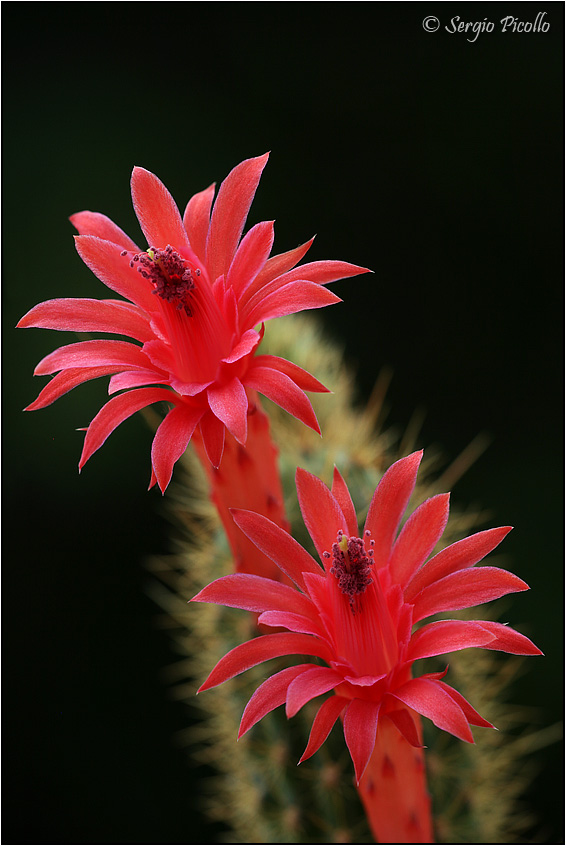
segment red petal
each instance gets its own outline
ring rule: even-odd
[[[206,256],[210,279],[212,283],[222,274],[227,275],[245,224],[246,218],[269,154],[265,155],[243,161],[232,170],[221,185],[215,202],[206,244]]]
[[[80,235],[91,235],[116,244],[123,250],[138,252],[138,248],[134,242],[109,218],[106,215],[89,211],[83,211],[70,216],[69,220],[78,231]]]
[[[285,374],[267,367],[258,366],[254,363],[250,368],[244,378],[246,386],[256,390],[274,402],[311,428],[320,435],[320,428],[310,401],[299,387]]]
[[[418,748],[424,748],[414,720],[408,709],[402,708],[387,713],[387,717],[392,721],[398,730],[411,746]]]
[[[267,714],[285,702],[288,687],[293,680],[304,671],[311,668],[313,664],[303,664],[282,670],[270,677],[258,687],[250,699],[244,711],[238,734],[238,739]]]
[[[257,324],[276,317],[293,314],[305,310],[325,307],[343,301],[327,289],[319,286],[312,282],[303,280],[290,283],[264,297],[263,292],[259,292],[242,311],[241,318],[243,327],[251,327]]]
[[[322,627],[317,621],[318,614],[316,611],[309,617],[297,613],[286,611],[265,611],[258,617],[258,624],[265,625],[275,628],[283,627],[291,631],[314,635],[326,639],[326,633]]]
[[[147,369],[137,369],[133,371],[124,371],[119,373],[111,378],[108,387],[108,393],[112,394],[122,390],[143,386],[159,384],[170,384],[169,377],[164,375],[158,371]]]
[[[296,472],[296,483],[299,502],[304,522],[314,543],[321,560],[325,563],[324,551],[329,552],[337,538],[338,531],[347,529],[346,521],[336,499],[320,479],[299,467]]]
[[[242,303],[247,309],[252,308],[263,299],[274,294],[282,288],[298,281],[307,282],[319,285],[325,285],[342,278],[368,272],[368,269],[355,266],[345,262],[333,261],[321,261],[302,265],[272,279],[268,282],[266,281],[260,286],[255,283],[244,294]]]
[[[147,369],[150,364],[148,359],[139,347],[129,342],[110,340],[94,340],[75,343],[61,347],[49,354],[39,362],[34,371],[35,375],[43,375],[69,368],[103,366],[118,366],[126,368],[139,367]]]
[[[189,245],[189,240],[178,209],[170,193],[159,179],[152,173],[140,167],[134,167],[131,179],[131,187],[134,209],[142,230],[149,245],[159,248],[163,248],[170,245],[176,248]]]
[[[163,494],[171,479],[174,464],[184,453],[193,434],[195,428],[203,414],[202,409],[188,407],[184,405],[179,405],[168,413],[158,428],[153,441],[151,453],[152,459],[152,465],[160,488]]]
[[[444,549],[431,559],[426,564],[410,581],[405,592],[405,601],[411,601],[426,586],[458,570],[472,567],[481,560],[499,544],[513,527],[503,527],[480,532],[457,542]]]
[[[365,525],[366,529],[370,531],[375,542],[374,553],[375,567],[381,567],[387,564],[396,532],[414,488],[419,465],[422,458],[422,451],[418,451],[394,463],[384,475],[376,489],[370,505]]]
[[[449,665],[446,665],[445,669],[442,671],[429,673],[425,673],[421,674],[420,678],[431,679],[436,680],[444,678],[448,673]]]
[[[157,309],[156,299],[152,294],[152,287],[140,274],[135,267],[130,267],[130,257],[120,255],[123,251],[118,245],[93,236],[80,235],[75,237],[75,246],[81,258],[92,271],[107,287],[135,303],[150,314]]]
[[[329,611],[331,599],[329,588],[329,583],[327,580],[327,574],[322,572],[319,567],[318,574],[308,573],[303,574],[309,596],[318,610],[320,620],[327,620],[329,617]]]
[[[332,260],[323,260],[304,264],[291,270],[278,278],[278,282],[285,284],[295,281],[299,279],[308,280],[320,285],[326,285],[338,280],[366,273],[371,272],[368,268],[357,266],[347,262]]]
[[[363,675],[365,676],[348,675],[344,674],[344,680],[348,681],[351,684],[358,687],[367,687],[371,686],[385,677],[388,674],[384,673],[377,675]]]
[[[194,195],[187,204],[183,218],[183,222],[186,230],[192,250],[203,263],[205,262],[206,246],[206,241],[210,219],[210,211],[215,189],[214,183],[206,189]]]
[[[359,784],[373,751],[375,744],[380,704],[368,700],[354,699],[349,705],[344,718],[344,733],[347,745],[354,764],[357,784]]]
[[[289,686],[286,703],[286,713],[288,718],[294,716],[310,700],[326,692],[337,685],[343,682],[343,677],[334,670],[324,667],[314,667],[307,670],[295,679]]]
[[[321,568],[308,553],[290,534],[262,515],[247,511],[232,508],[231,512],[235,522],[247,537],[289,577],[303,590],[307,590],[303,575],[306,571],[315,574],[321,574]]]
[[[209,387],[207,393],[210,408],[217,418],[222,421],[234,437],[241,443],[245,444],[247,433],[247,419],[248,399],[243,386],[239,379],[233,378],[230,382],[221,386],[214,384]]]
[[[313,723],[307,746],[299,762],[300,763],[309,758],[322,746],[343,709],[349,702],[349,700],[339,696],[333,695],[324,701],[318,711]]]
[[[418,678],[409,681],[391,694],[422,715],[430,719],[437,727],[450,733],[462,740],[473,743],[473,738],[466,718],[460,705],[441,687],[441,683],[428,679]]]
[[[346,520],[348,533],[351,536],[357,536],[358,532],[358,524],[355,510],[349,490],[344,480],[337,467],[334,467],[333,480],[331,491],[338,503]]]
[[[274,236],[273,221],[259,223],[252,227],[242,240],[231,264],[226,279],[226,287],[232,287],[237,297],[239,297],[261,270],[265,264],[272,248]]]
[[[218,468],[222,458],[225,440],[225,426],[211,411],[207,411],[200,422],[200,430],[203,440],[204,447],[207,455],[213,467]]]
[[[462,609],[491,601],[509,593],[528,590],[529,586],[515,575],[499,568],[486,567],[468,569],[455,572],[425,588],[414,600],[413,623],[442,611]]]
[[[525,636],[503,624],[490,621],[477,621],[480,625],[494,636],[494,640],[486,644],[486,648],[518,655],[542,655],[543,653]]]
[[[174,402],[174,396],[170,391],[158,388],[143,388],[117,396],[105,404],[90,424],[87,430],[79,466],[79,471],[95,451],[99,449],[114,429],[126,419],[137,411],[157,401],[163,401]]]
[[[257,355],[254,360],[254,366],[268,367],[274,370],[282,372],[292,380],[301,390],[316,392],[331,392],[326,387],[309,373],[297,365],[285,359],[271,355]]]
[[[312,619],[315,613],[314,607],[309,599],[294,588],[267,578],[250,574],[239,573],[224,576],[216,580],[204,588],[194,597],[192,601],[212,603],[248,610],[256,613],[268,611],[294,611]]]
[[[196,396],[202,392],[212,384],[210,381],[206,382],[188,383],[171,377],[170,382],[171,387],[179,394],[183,396]],[[155,349],[150,357],[158,359],[154,356]],[[165,361],[165,357],[161,360]]]
[[[83,298],[62,298],[43,302],[31,309],[17,324],[18,328],[26,328],[30,327],[51,329],[63,331],[88,332],[94,331],[109,332],[128,336],[143,342],[153,338],[154,334],[144,313],[133,309],[130,304]]]
[[[421,566],[433,549],[444,531],[448,519],[449,509],[449,494],[440,494],[425,501],[414,511],[407,521],[394,545],[388,567],[393,581],[403,588],[414,574]]]
[[[452,699],[462,710],[468,722],[473,725],[489,728],[494,728],[494,726],[482,717],[459,692],[444,682],[440,681],[433,682],[449,695]]]
[[[117,372],[121,369],[121,365],[116,366],[107,366],[87,368],[71,368],[61,372],[54,376],[42,390],[34,402],[33,402],[23,410],[30,411],[46,407],[63,395],[75,387],[87,381],[106,375]]]
[[[290,270],[301,260],[312,245],[314,237],[304,244],[287,252],[272,257],[268,259],[263,269],[257,276],[252,284],[247,288],[243,298],[243,302],[248,302],[251,297],[270,282]]]
[[[484,647],[491,648],[491,643],[495,638],[480,621],[443,620],[425,625],[413,634],[411,638],[407,655],[407,661],[414,661],[419,659],[448,653],[471,647]]]
[[[261,636],[238,646],[233,649],[219,661],[199,690],[198,692],[214,687],[258,664],[276,657],[296,654],[317,656],[325,660],[330,660],[329,648],[318,639],[308,635],[284,632]]]
[[[229,356],[222,359],[223,362],[228,363],[232,363],[242,358],[254,350],[258,345],[261,339],[261,335],[253,329],[245,331],[233,349]]]

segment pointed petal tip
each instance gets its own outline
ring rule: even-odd
[[[143,172],[144,173],[150,173],[152,172],[144,168],[136,165],[137,166],[133,166],[131,176],[133,177],[135,174]]]
[[[196,692],[196,695],[209,689],[211,689],[217,685],[213,684],[209,684],[209,679],[206,679]]]
[[[414,464],[418,470],[419,467],[424,455],[424,449],[420,449],[413,452],[401,458],[395,463],[404,462],[411,466]]]
[[[203,592],[206,588],[203,588],[193,597],[189,600],[188,601],[188,602],[203,601],[199,598]]]
[[[241,165],[245,162],[251,162],[255,161],[261,164],[263,169],[267,163],[270,157],[271,151],[268,151],[258,156],[253,156],[249,158],[242,160]]]
[[[28,318],[30,314],[33,309],[29,311],[23,316],[22,316],[15,326],[15,328],[28,328],[32,326],[32,325],[27,318]]]

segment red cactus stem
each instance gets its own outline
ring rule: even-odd
[[[378,843],[412,843],[434,843],[431,813],[431,801],[427,789],[424,756],[424,750],[410,745],[389,719],[382,719],[379,724],[375,747],[358,789],[372,832]],[[422,731],[420,716],[411,709],[410,713],[421,737]]]
[[[282,487],[277,462],[278,451],[271,438],[269,419],[261,407],[256,393],[249,390],[248,431],[246,444],[242,445],[226,430],[224,450],[218,470],[212,466],[206,454],[200,433],[196,432],[193,439],[196,452],[209,480],[211,488],[210,496],[216,507],[226,533],[233,555],[235,572],[257,575],[288,583],[287,579],[277,566],[249,540],[235,523],[230,513],[230,508],[240,508],[260,513],[288,532],[289,524],[285,514]]]

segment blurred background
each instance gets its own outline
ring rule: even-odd
[[[4,42],[4,444],[4,842],[17,844],[214,842],[218,833],[200,815],[198,783],[176,736],[191,717],[185,706],[172,700],[161,673],[175,658],[166,633],[156,625],[157,610],[148,597],[144,559],[170,550],[165,502],[155,490],[148,494],[150,434],[139,414],[118,429],[78,477],[77,468],[85,427],[104,401],[107,379],[85,385],[42,412],[22,414],[45,381],[31,376],[38,359],[73,337],[41,330],[13,330],[18,318],[40,300],[61,296],[105,297],[107,292],[76,256],[68,215],[84,208],[106,213],[136,240],[140,237],[129,194],[130,169],[137,163],[159,175],[183,209],[190,195],[223,177],[242,159],[272,151],[248,222],[276,218],[276,251],[285,251],[317,233],[310,259],[337,258],[372,267],[375,273],[332,286],[345,302],[318,315],[357,371],[360,401],[367,400],[381,367],[392,368],[388,423],[403,431],[415,413],[424,413],[418,446],[439,446],[450,461],[482,432],[491,445],[455,487],[452,500],[464,508],[481,506],[490,515],[484,526],[514,524],[505,546],[505,564],[533,588],[509,601],[507,618],[536,641],[547,657],[530,661],[511,698],[533,709],[533,727],[542,728],[563,719],[563,125],[563,4],[508,4],[288,3],[83,3],[3,4]],[[540,772],[524,801],[539,820],[527,838],[545,843],[563,843],[563,757],[560,743],[536,752]],[[444,29],[455,15],[468,22],[494,21],[496,30],[473,41]],[[543,10],[548,32],[502,33],[499,20],[509,14],[530,22]],[[425,32],[422,20],[437,14],[439,31]]]

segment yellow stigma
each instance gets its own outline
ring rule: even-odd
[[[348,539],[346,535],[343,535],[338,543],[338,545],[341,551],[345,554],[347,554],[348,550]]]

